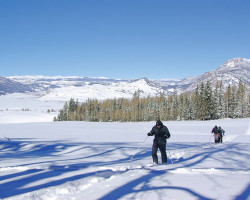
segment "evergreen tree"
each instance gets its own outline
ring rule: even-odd
[[[132,99],[117,98],[100,101],[95,99],[90,99],[80,104],[72,99],[64,104],[63,109],[59,111],[57,118],[54,118],[54,121],[64,121],[68,120],[85,121],[123,121],[121,122],[131,121],[135,122],[140,121],[151,121],[159,119],[164,120],[201,120],[214,119],[228,117],[232,118],[249,117],[250,108],[249,105],[250,98],[249,93],[249,89],[240,81],[238,87],[229,85],[225,93],[223,91],[222,82],[217,83],[215,90],[213,91],[209,80],[204,86],[203,82],[199,88],[198,84],[194,92],[190,93],[184,93],[177,95],[176,91],[173,95],[166,96],[163,93],[155,97],[140,98],[140,91],[135,92]]]
[[[201,104],[200,97],[200,90],[198,84],[193,95],[192,96],[192,101],[195,103],[193,103],[194,119],[201,119],[199,118],[200,114],[199,115],[201,105],[199,104]]]
[[[239,82],[238,89],[236,93],[236,100],[237,104],[236,111],[236,116],[240,118],[247,116],[246,114],[247,112],[247,95],[248,97],[246,87],[244,85],[241,80]]]
[[[214,110],[216,110],[216,108],[214,106],[214,102],[212,90],[211,83],[210,81],[207,81],[205,91],[206,112],[206,119],[214,119]]]
[[[207,105],[206,96],[206,92],[205,87],[203,82],[201,83],[200,92],[200,99],[199,97],[200,102],[199,115],[198,114],[199,118],[199,119],[204,120],[207,118]]]
[[[218,101],[217,108],[217,110],[216,108],[218,114],[217,115],[219,119],[224,118],[225,116],[225,105],[226,101],[225,103],[224,98],[223,87],[222,80],[219,85]]]
[[[213,100],[213,108],[214,118],[212,119],[218,119],[219,117],[219,84],[217,81],[216,86],[214,91]]]

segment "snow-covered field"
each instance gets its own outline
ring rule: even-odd
[[[165,122],[171,133],[171,137],[168,141],[167,149],[168,157],[168,165],[149,166],[152,162],[151,153],[151,147],[153,138],[146,135],[151,129],[155,122],[129,123],[59,122],[19,123],[0,123],[0,199],[42,199],[47,200],[64,199],[83,199],[87,200],[102,199],[138,199],[142,200],[169,199],[175,200],[204,199],[217,199],[222,200],[241,199],[250,199],[250,118],[233,120],[229,119],[212,121],[193,121]],[[214,125],[222,126],[226,132],[225,143],[214,145],[210,133]]]
[[[3,123],[17,123],[40,122],[52,122],[54,117],[57,116],[59,110],[62,109],[64,104],[68,99],[64,101],[59,101],[53,100],[49,101],[41,100],[41,96],[35,94],[29,93],[21,94],[23,93],[16,93],[12,94],[9,94],[0,96],[0,124]],[[56,112],[52,112],[48,113],[47,111],[52,109]]]

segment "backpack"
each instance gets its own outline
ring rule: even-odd
[[[216,128],[213,129],[214,134],[218,134],[218,129]]]

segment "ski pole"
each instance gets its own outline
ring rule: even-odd
[[[209,139],[209,143],[210,142],[212,134],[212,132]]]
[[[149,136],[148,135],[139,147],[138,147],[133,156],[132,155],[130,159],[131,161],[136,154],[137,154],[138,150],[142,147]]]

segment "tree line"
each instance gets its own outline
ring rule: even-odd
[[[217,82],[215,89],[213,89],[210,81],[207,82],[197,86],[195,90],[189,93],[185,92],[180,94],[175,93],[167,96],[163,93],[157,96],[153,97],[150,96],[142,98],[140,95],[140,91],[135,92],[135,93],[131,99],[121,98],[108,99],[104,100],[90,99],[82,103],[80,103],[72,98],[70,101],[65,103],[63,109],[59,111],[58,116],[54,118],[54,121],[75,121],[114,122],[112,121],[128,122],[151,121],[159,119],[164,121],[175,120],[209,120],[225,118],[245,118],[250,117],[250,96],[248,87],[240,81],[238,86],[228,86],[224,92],[222,82]]]

